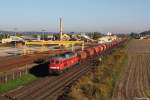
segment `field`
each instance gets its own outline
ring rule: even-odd
[[[123,72],[119,81],[116,85],[116,87],[115,89],[111,100],[149,100],[150,98],[150,41],[148,40],[133,40],[129,43],[128,48],[128,63],[126,67],[125,65],[125,71]]]

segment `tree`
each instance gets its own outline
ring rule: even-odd
[[[93,39],[97,39],[103,36],[102,35],[102,34],[98,32],[94,32],[93,35]]]
[[[139,35],[139,34],[132,32],[131,31],[130,37],[132,38],[136,38],[136,39],[140,38]]]

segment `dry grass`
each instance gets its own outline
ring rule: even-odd
[[[112,54],[107,56],[104,58],[103,59],[103,64],[100,65],[96,67],[90,72],[88,73],[80,79],[73,85],[69,94],[67,94],[66,99],[73,100],[109,100],[111,98],[115,84],[119,77],[120,73],[123,68],[123,66],[125,63],[127,58],[125,48],[125,46],[122,46],[122,47],[115,49]]]

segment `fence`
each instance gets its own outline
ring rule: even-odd
[[[29,64],[15,69],[5,72],[1,72],[0,75],[0,85],[2,83],[6,83],[10,80],[13,80],[22,76],[23,75],[27,74],[31,68],[37,65],[38,64],[32,63],[34,64]]]

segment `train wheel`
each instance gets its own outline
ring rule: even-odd
[[[80,62],[78,62],[74,65],[77,66],[81,65],[80,64]]]

